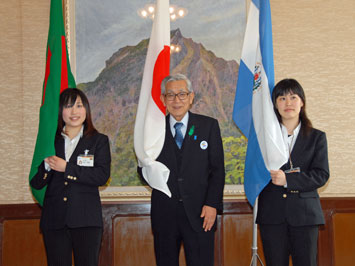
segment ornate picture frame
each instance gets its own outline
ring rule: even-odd
[[[151,189],[147,186],[108,186],[100,188],[100,192],[101,198],[105,201],[146,201],[150,200]],[[71,69],[75,77],[75,74],[77,69],[76,52],[76,41],[75,18],[75,0],[63,0],[63,10],[65,25],[65,29],[66,33],[68,50],[70,58],[71,65]],[[245,195],[243,185],[226,185],[224,189],[224,199],[245,198]],[[248,3],[251,0],[246,0],[246,6],[248,8]],[[246,9],[246,14],[247,12],[247,8]]]

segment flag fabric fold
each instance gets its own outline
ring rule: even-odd
[[[279,123],[274,111],[271,96],[274,85],[274,70],[272,37],[271,14],[269,0],[252,0],[250,5],[239,70],[233,113],[233,119],[241,131],[248,139],[248,145],[245,163],[244,178],[244,187],[247,199],[253,207],[257,197],[270,180],[270,175],[269,170],[278,170],[281,166],[287,162],[288,158]]]
[[[170,27],[169,4],[169,0],[157,0],[155,10],[153,25],[148,47],[141,88],[134,130],[134,147],[136,155],[138,159],[138,163],[142,170],[143,177],[152,188],[159,190],[171,197],[171,193],[167,185],[170,171],[165,165],[155,160],[160,154],[164,144],[166,127],[165,116],[165,108],[160,99],[161,91],[160,86],[162,79],[169,75],[170,61]]]
[[[50,9],[49,29],[47,45],[46,60],[45,75],[42,92],[42,101],[40,109],[38,133],[29,176],[29,182],[37,172],[40,165],[45,158],[56,154],[54,144],[58,120],[59,104],[59,96],[62,91],[69,87],[75,87],[75,81],[71,71],[66,43],[63,15],[62,0],[51,0]],[[38,190],[31,187],[32,194],[39,204],[43,206],[43,202],[46,188]]]

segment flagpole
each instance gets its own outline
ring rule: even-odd
[[[258,197],[257,197],[254,205],[253,212],[253,232],[252,251],[252,257],[251,261],[250,266],[257,266],[258,259],[262,266],[264,266],[263,262],[261,261],[260,257],[257,252],[258,249],[257,244],[257,229],[256,218],[258,206]]]

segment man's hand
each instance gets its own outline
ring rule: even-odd
[[[203,218],[204,216],[203,228],[205,232],[210,231],[216,219],[217,212],[216,208],[211,207],[206,205],[204,205],[202,209],[202,211],[200,217]]]
[[[281,170],[270,170],[271,180],[272,178],[272,183],[278,186],[282,186],[286,185],[286,177],[285,173]]]
[[[56,156],[49,156],[51,157],[47,157],[44,161],[49,164],[50,168],[56,171],[61,172],[65,172],[67,162],[61,158]]]

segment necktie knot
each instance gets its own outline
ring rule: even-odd
[[[181,149],[183,141],[183,135],[181,129],[181,128],[183,125],[184,124],[180,122],[176,122],[174,126],[175,130],[175,136],[174,138],[176,143],[179,148],[180,149]]]
[[[176,122],[174,126],[175,130],[181,130],[181,128],[183,125],[183,123],[181,122]]]

